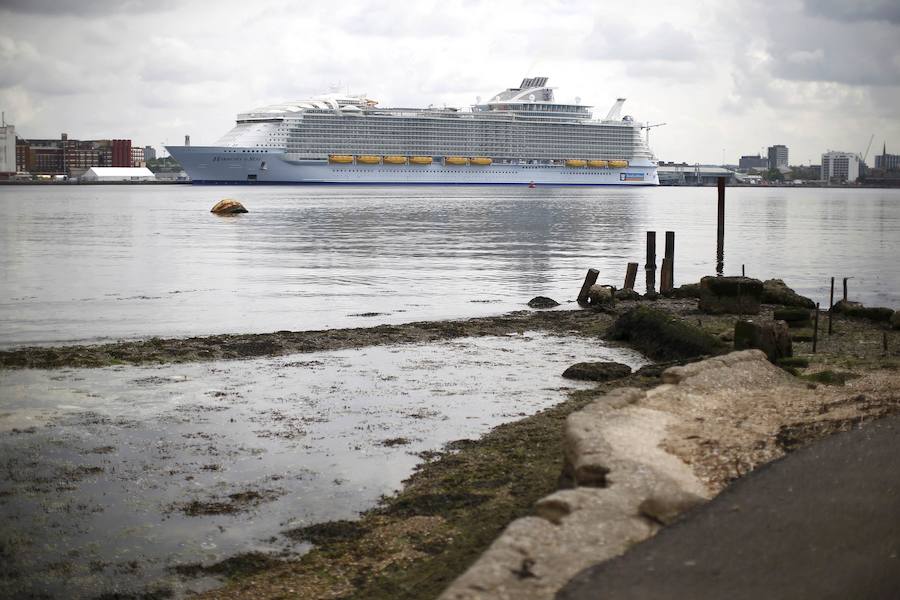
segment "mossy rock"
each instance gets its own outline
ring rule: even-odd
[[[811,318],[810,311],[807,309],[799,307],[787,307],[774,310],[774,315],[773,315],[776,320],[781,320],[785,321],[789,324],[797,322],[809,322]]]
[[[792,341],[785,323],[780,321],[764,321],[740,320],[735,323],[734,332],[734,350],[759,349],[765,353],[770,362],[776,363],[783,358],[792,356]]]
[[[701,294],[705,289],[718,296],[736,297],[739,295],[749,297],[761,297],[763,289],[763,284],[760,280],[746,277],[736,276],[706,276],[701,279],[700,286]]]
[[[614,296],[616,300],[625,301],[636,301],[641,299],[641,294],[632,289],[619,289],[614,292]]]
[[[802,378],[810,381],[827,385],[844,385],[847,381],[861,377],[861,375],[851,372],[827,370],[815,373],[803,375]]]
[[[607,381],[624,377],[631,374],[631,368],[624,364],[613,362],[581,362],[568,367],[561,376],[571,379],[591,381]]]
[[[894,314],[893,309],[882,307],[866,307],[858,303],[840,301],[834,305],[833,311],[849,317],[869,320],[875,322],[890,323]]]
[[[808,358],[799,356],[792,356],[790,357],[784,357],[778,360],[777,363],[780,366],[786,368],[805,368],[809,366],[809,362]]]
[[[796,342],[812,342],[814,335],[814,330],[811,328],[804,328],[802,329],[795,329],[791,331],[791,339]]]
[[[700,298],[700,283],[691,283],[689,284],[684,284],[672,290],[671,295],[674,298]]]
[[[542,296],[538,296],[533,298],[527,303],[529,307],[539,309],[553,308],[559,306],[560,303],[551,298]]]
[[[708,314],[758,314],[760,310],[760,300],[762,292],[762,281],[745,277],[724,277],[706,276],[701,279],[700,286],[699,309]]]
[[[793,306],[810,309],[815,309],[815,304],[811,299],[801,296],[785,284],[783,280],[779,279],[770,279],[763,282],[763,291],[761,301],[767,304],[774,304],[786,306]]]
[[[648,356],[657,360],[675,360],[726,353],[730,347],[715,336],[697,327],[661,311],[645,306],[638,306],[626,312],[617,319],[606,334],[607,339],[628,342],[634,347]]]

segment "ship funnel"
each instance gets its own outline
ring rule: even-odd
[[[620,116],[623,105],[626,100],[625,98],[618,98],[609,111],[606,116],[604,120],[618,120]]]

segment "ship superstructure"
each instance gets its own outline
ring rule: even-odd
[[[656,162],[642,135],[642,126],[628,116],[619,117],[624,99],[618,99],[604,119],[593,119],[591,106],[557,102],[546,77],[534,77],[468,108],[382,108],[368,97],[328,95],[311,100],[262,107],[239,115],[235,126],[213,146],[167,146],[195,183],[426,183],[516,184],[657,185]]]

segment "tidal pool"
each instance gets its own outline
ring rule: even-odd
[[[636,368],[648,362],[636,351],[606,347],[599,340],[528,333],[499,337],[466,338],[424,345],[397,345],[249,360],[146,367],[0,371],[0,597],[91,598],[110,593],[170,592],[176,596],[217,585],[216,580],[184,578],[173,569],[182,564],[213,563],[236,554],[255,551],[288,556],[303,553],[309,546],[282,535],[286,530],[334,519],[351,519],[399,488],[426,451],[438,450],[450,440],[478,437],[498,424],[524,417],[562,401],[567,390],[587,385],[563,379],[560,374],[570,363],[588,360],[614,360]]]

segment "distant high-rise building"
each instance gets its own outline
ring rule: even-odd
[[[739,164],[739,169],[745,170],[750,169],[764,169],[768,167],[768,162],[767,158],[757,155],[745,155],[740,157]]]
[[[781,167],[787,167],[789,163],[788,147],[781,145],[776,145],[768,147],[768,169],[777,169]]]
[[[156,151],[154,147],[147,145],[149,146],[145,146],[143,150],[144,160],[147,161],[155,160],[157,157]]]
[[[190,135],[185,135],[185,139],[184,144],[185,147],[190,147]]]
[[[900,155],[890,154],[886,153],[886,141],[883,146],[883,150],[882,155],[875,157],[875,168],[887,171],[894,170],[900,170]]]
[[[13,174],[17,171],[16,150],[16,136],[14,126],[5,124],[5,114],[0,125],[0,174],[6,175]]]
[[[860,162],[860,158],[858,154],[854,153],[835,151],[830,151],[822,155],[822,179],[826,181],[854,182],[859,178]]]

